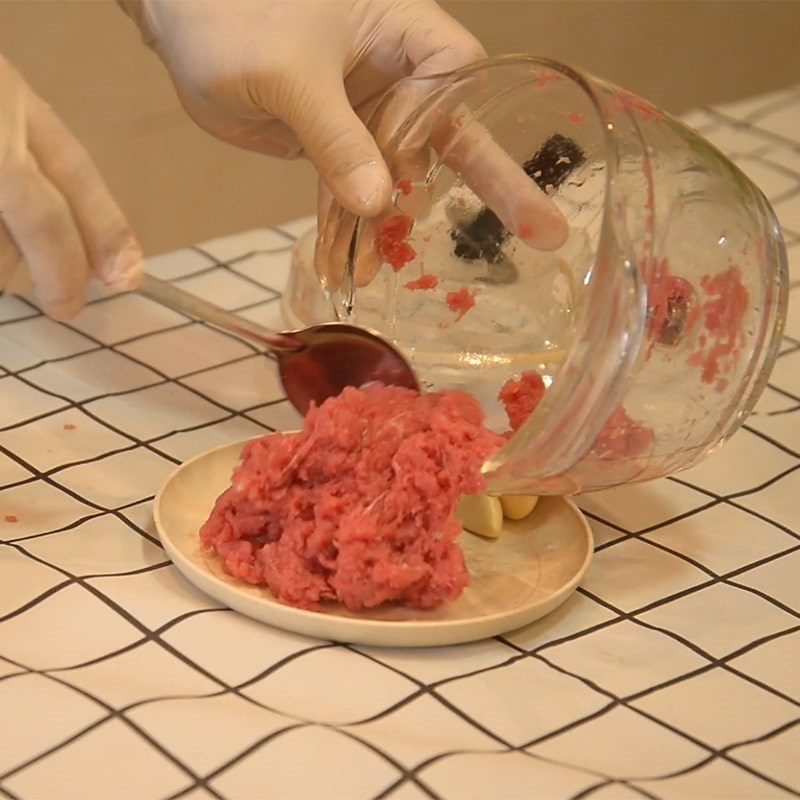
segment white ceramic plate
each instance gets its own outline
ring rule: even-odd
[[[280,604],[267,589],[252,586],[224,573],[215,555],[202,552],[197,533],[209,515],[217,496],[226,489],[244,443],[237,442],[208,451],[183,464],[169,477],[156,496],[154,515],[161,541],[174,564],[194,585],[220,602],[248,616],[280,628],[318,638],[369,645],[400,647],[436,646],[474,641],[507,632],[543,617],[564,602],[575,589],[588,568],[593,552],[593,537],[587,521],[571,501],[561,498],[542,498],[529,518],[518,522],[506,521],[504,532],[498,540],[485,540],[465,532],[460,539],[470,573],[470,584],[459,599],[432,611],[390,607],[355,613],[336,603],[327,603],[319,613]]]

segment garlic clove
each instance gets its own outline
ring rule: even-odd
[[[500,499],[496,497],[480,494],[462,496],[456,509],[456,516],[466,530],[488,538],[499,538],[503,525],[503,511]]]
[[[500,498],[502,510],[505,517],[511,520],[520,520],[528,516],[533,510],[537,504],[539,499],[537,496],[521,495],[505,495]]]

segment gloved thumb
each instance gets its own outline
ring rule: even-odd
[[[343,206],[353,213],[364,216],[375,216],[384,209],[391,197],[391,177],[376,143],[351,106],[342,81],[331,83],[323,82],[298,86],[285,98],[285,108],[277,110],[279,114],[292,129],[329,190]]]

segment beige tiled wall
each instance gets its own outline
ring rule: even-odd
[[[160,63],[140,43],[131,23],[110,0],[80,1],[0,0],[0,51],[20,68],[37,91],[49,100],[91,152],[143,240],[147,252],[155,253],[216,235],[279,221],[314,211],[314,173],[305,163],[283,163],[232,149],[199,131],[180,109]],[[800,48],[796,45],[800,23],[800,2],[716,2],[577,0],[453,0],[443,5],[481,38],[491,53],[532,52],[570,62],[624,85],[677,112],[699,104],[733,99],[800,81]]]

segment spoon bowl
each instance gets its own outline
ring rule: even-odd
[[[376,333],[351,325],[333,322],[282,334],[285,339],[298,346],[272,350],[277,359],[282,383],[289,400],[301,414],[305,414],[312,403],[318,405],[329,397],[337,395],[348,386],[362,386],[373,381],[420,391],[417,378],[401,354],[388,342]]]
[[[282,384],[289,402],[304,416],[312,403],[318,405],[350,386],[359,387],[374,381],[419,391],[419,384],[415,374],[403,355],[387,340],[374,331],[339,322],[324,323],[293,331],[277,332],[247,320],[149,275],[145,275],[138,289],[139,293],[172,309],[209,323],[257,345],[277,361]]]

